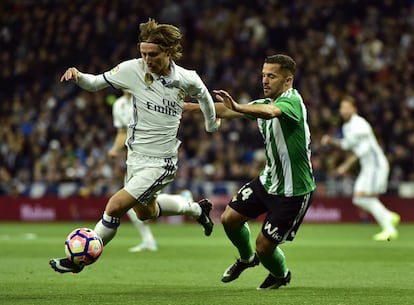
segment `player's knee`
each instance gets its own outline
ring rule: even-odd
[[[356,196],[355,195],[352,199],[353,204],[361,208],[366,209],[368,208],[372,201],[372,198],[368,197]]]
[[[225,226],[227,226],[229,222],[229,218],[227,214],[226,215],[226,211],[224,211],[221,216],[221,223]]]
[[[356,206],[360,206],[361,204],[360,197],[353,197],[352,199],[352,203]]]
[[[137,218],[142,221],[145,221],[150,219],[152,218],[146,215],[141,215],[137,214]]]
[[[138,212],[134,209],[133,208],[134,213],[137,218],[138,219],[142,221],[148,220],[149,218],[145,215],[143,215]]]
[[[142,221],[143,221],[155,218],[156,216],[152,213],[148,211],[139,211],[139,212],[135,214],[137,214],[137,218]]]
[[[234,211],[229,207],[227,206],[224,212],[222,213],[221,218],[221,223],[222,223],[224,227],[229,227],[227,228],[233,227],[237,227],[241,225],[241,222],[235,215],[232,211]]]
[[[109,199],[106,206],[105,211],[107,215],[114,217],[119,217],[119,218],[126,214],[127,211],[136,204],[136,202],[134,198],[128,193],[124,190],[120,190]]]
[[[126,212],[124,208],[123,207],[123,203],[119,200],[112,198],[108,201],[108,202],[105,209],[106,214],[113,217],[122,217],[125,213]]]
[[[137,204],[139,205],[134,208],[138,218],[142,221],[153,219],[157,218],[159,214],[159,208],[155,201],[154,202],[150,202],[146,205]]]

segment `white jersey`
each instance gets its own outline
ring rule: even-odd
[[[128,97],[124,95],[115,100],[112,110],[113,118],[113,125],[117,128],[127,128],[132,119],[133,106],[132,97],[132,95],[129,99]]]
[[[128,162],[132,162],[129,157],[137,153],[155,157],[172,157],[177,155],[180,141],[176,138],[184,104],[184,98],[188,95],[198,100],[205,120],[206,130],[212,132],[218,129],[213,99],[201,79],[195,71],[185,69],[171,62],[170,71],[170,76],[162,76],[149,72],[143,58],[125,61],[109,71],[97,76],[89,74],[80,73],[78,86],[90,91],[95,91],[110,86],[119,89],[127,89],[133,96],[132,120],[128,127],[128,133],[126,143],[128,150]]]
[[[346,150],[352,150],[355,155],[359,158],[360,165],[362,168],[370,166],[378,168],[382,168],[384,164],[388,164],[386,157],[378,143],[376,138],[370,125],[365,119],[357,114],[353,114],[348,122],[344,123],[342,128],[343,134],[343,139],[341,139],[341,147]]]

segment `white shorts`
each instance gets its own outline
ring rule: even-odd
[[[152,157],[134,153],[128,154],[127,165],[127,171],[126,182],[124,188],[127,192],[137,200],[139,204],[147,205],[148,201],[154,197],[167,185],[174,180],[177,169],[177,157],[172,157],[168,158],[162,157]]]
[[[387,166],[383,166],[375,168],[375,167],[370,166],[368,167],[362,167],[362,168],[355,182],[354,189],[354,193],[363,193],[373,195],[386,193],[388,185],[389,167]]]

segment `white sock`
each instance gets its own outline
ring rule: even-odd
[[[140,234],[142,238],[142,242],[145,244],[155,244],[155,239],[147,222],[145,221],[141,221],[137,216],[134,210],[132,209],[131,209],[127,211],[127,214],[133,224],[136,228]]]
[[[102,240],[104,245],[106,245],[115,236],[118,226],[119,228],[120,222],[120,218],[114,217],[108,215],[104,212],[102,219],[97,223],[94,229],[96,233],[100,236]]]
[[[189,201],[180,195],[161,194],[157,196],[157,201],[160,208],[160,216],[183,215],[192,216],[197,219],[201,214],[201,208],[199,204],[195,202]]]
[[[391,212],[387,209],[379,199],[374,197],[353,197],[353,203],[358,206],[362,208],[371,214],[379,225],[380,225],[382,229],[388,232],[392,233],[396,230],[392,223],[392,216]]]

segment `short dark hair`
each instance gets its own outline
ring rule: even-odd
[[[265,63],[278,64],[280,65],[281,69],[286,70],[292,74],[293,75],[295,75],[296,69],[296,63],[290,56],[282,54],[274,54],[276,55],[271,55],[265,58]]]

